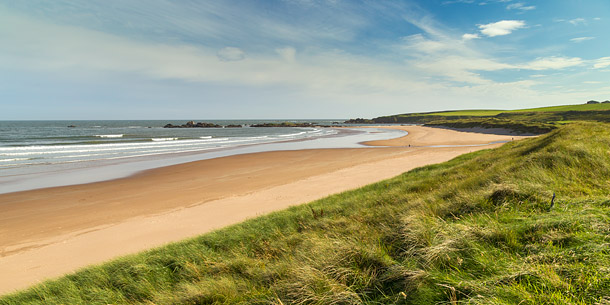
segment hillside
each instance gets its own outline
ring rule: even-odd
[[[447,111],[425,113],[425,115],[442,116],[495,116],[501,113],[509,113],[532,112],[557,112],[580,111],[599,111],[610,110],[610,103],[601,103],[597,104],[590,104],[570,105],[554,106],[533,108],[513,110],[469,110]]]
[[[459,128],[481,127],[488,128],[504,128],[519,132],[540,134],[548,132],[563,124],[578,121],[610,122],[610,103],[603,103],[595,104],[569,105],[513,110],[471,110],[449,111],[422,113],[411,113],[378,117],[369,120],[364,119],[349,120],[345,123],[355,123],[360,124],[364,123],[383,124],[391,123],[416,124],[424,124],[430,126],[441,126]]]
[[[85,269],[77,273],[0,299],[0,304],[364,304],[432,304],[437,303],[502,304],[607,304],[610,300],[610,196],[610,134],[608,125],[601,123],[578,123],[565,125],[541,137],[508,143],[497,149],[468,154],[445,163],[416,169],[392,179],[255,219],[189,240]]]

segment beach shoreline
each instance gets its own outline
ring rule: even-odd
[[[257,216],[393,177],[416,167],[446,161],[464,153],[500,146],[500,142],[523,138],[518,136],[472,133],[418,126],[382,126],[407,131],[408,135],[395,139],[368,142],[367,145],[387,147],[276,151],[230,156],[181,164],[150,170],[128,177],[108,181],[19,192],[0,195],[0,208],[4,211],[0,217],[0,245],[0,294],[24,288],[45,279],[59,276],[86,266],[201,234]]]
[[[259,143],[241,143],[239,137],[235,137],[237,144],[223,145],[223,140],[230,142],[228,137],[218,139],[218,147],[187,149],[185,151],[163,152],[150,151],[146,154],[138,156],[104,158],[93,160],[79,160],[74,162],[41,164],[29,166],[0,167],[0,194],[54,187],[98,182],[124,178],[148,170],[174,165],[235,155],[247,154],[270,151],[334,148],[359,148],[364,146],[357,143],[378,139],[386,139],[401,136],[402,132],[389,129],[378,130],[367,128],[328,128],[333,131],[322,135],[295,139],[291,139],[284,134],[269,142]],[[113,149],[102,144],[95,146],[102,150]],[[161,143],[171,143],[180,145],[181,141],[166,141]],[[127,143],[120,145],[140,145],[144,142]],[[213,138],[200,140],[205,143]],[[65,146],[66,150],[71,146]]]

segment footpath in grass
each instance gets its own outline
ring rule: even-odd
[[[255,219],[189,240],[85,269],[79,272],[0,299],[1,304],[610,304],[610,126],[602,123],[578,123],[566,125],[541,137],[508,143],[497,149],[468,154],[445,163],[418,168],[395,178]]]

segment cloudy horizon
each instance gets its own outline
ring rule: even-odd
[[[0,54],[2,105],[1,120],[34,119],[147,119],[200,118],[204,119],[337,118],[373,117],[401,113],[459,109],[511,109],[580,103],[610,99],[610,58],[607,53],[610,3],[603,0],[591,0],[585,5],[569,1],[535,1],[481,0],[384,2],[372,1],[310,0],[179,2],[158,1],[56,1],[0,2]]]

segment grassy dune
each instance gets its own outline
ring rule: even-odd
[[[468,154],[445,163],[416,169],[392,179],[255,219],[189,240],[85,269],[79,272],[0,299],[1,304],[454,304],[610,304],[610,141],[610,126],[602,123],[579,123],[566,125],[541,137],[509,143],[497,149]],[[551,206],[553,192],[557,197]]]

